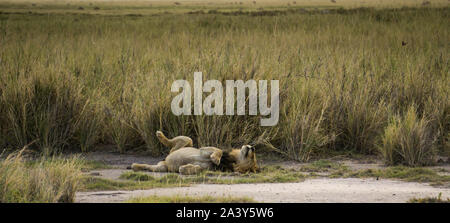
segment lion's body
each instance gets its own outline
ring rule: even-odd
[[[189,137],[183,136],[174,137],[178,140],[178,144],[174,145],[189,145],[191,146],[173,149],[172,147],[171,151],[164,161],[159,162],[157,165],[139,164],[132,164],[131,168],[135,171],[146,170],[154,172],[178,172],[182,174],[196,174],[203,170],[216,170],[246,172],[251,171],[255,172],[258,168],[253,147],[247,145],[242,147],[241,149],[235,149],[229,152],[225,152],[215,147],[201,147],[199,149],[192,147],[192,141]],[[157,135],[161,142],[165,145],[171,140],[173,143],[173,139],[168,139],[158,130]]]
[[[203,152],[199,149],[191,147],[184,147],[186,148],[181,148],[171,153],[166,157],[165,162],[168,168],[168,172],[177,172],[181,166],[189,164],[193,164],[201,166],[204,169],[213,169],[214,165],[210,157],[211,153]]]

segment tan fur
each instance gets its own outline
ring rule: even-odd
[[[157,131],[156,134],[156,135],[161,143],[166,146],[172,149],[170,151],[169,153],[171,153],[181,148],[186,147],[191,147],[193,146],[193,142],[192,139],[186,136],[178,136],[171,139],[168,139],[161,131]]]
[[[219,166],[224,152],[220,149],[215,147],[202,147],[198,149],[192,147],[192,139],[186,136],[179,136],[172,139],[167,139],[162,132],[157,131],[157,136],[161,143],[167,146],[172,146],[171,151],[164,161],[159,162],[157,165],[152,165],[132,163],[131,168],[135,171],[169,172],[178,172],[182,174],[197,174],[206,169],[214,169]],[[233,166],[234,171],[243,173],[250,172],[256,172],[258,168],[254,147],[246,145],[239,149],[234,149],[229,153]],[[189,145],[187,146],[178,147],[181,145]]]
[[[235,172],[245,173],[250,172],[256,173],[259,169],[259,168],[257,164],[256,155],[253,149],[249,151],[247,156],[244,156],[243,152],[245,146],[239,150],[240,149],[233,149],[230,153],[231,156],[235,157],[237,163],[233,165],[233,167]]]

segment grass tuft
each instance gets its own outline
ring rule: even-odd
[[[442,199],[442,193],[438,193],[440,194],[436,197],[417,198],[413,198],[408,201],[408,203],[450,203],[450,198],[444,199]]]
[[[28,163],[23,160],[22,155],[23,149],[20,152],[14,153],[7,156],[4,160],[0,161],[0,203],[17,203],[15,202],[35,203],[74,202],[75,193],[81,186],[81,163],[75,158],[66,159],[56,158],[43,158],[40,160],[32,163]]]
[[[405,115],[402,119],[395,117],[387,127],[382,139],[382,145],[380,149],[386,163],[390,165],[396,165],[401,164],[411,166],[418,166],[429,165],[433,163],[433,158],[436,153],[435,146],[435,140],[428,122],[425,118],[418,119],[415,107],[411,106]]]
[[[155,196],[141,197],[133,198],[127,201],[129,203],[257,203],[253,199],[246,197],[230,197],[232,196],[226,197],[222,197],[204,196],[198,197],[184,196],[177,195],[173,196]]]

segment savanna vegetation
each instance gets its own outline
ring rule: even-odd
[[[82,187],[82,180],[81,168],[83,165],[80,159],[74,158],[66,159],[62,159],[55,157],[43,157],[32,162],[27,162],[24,158],[22,154],[24,150],[17,151],[19,152],[12,153],[0,162],[0,203],[35,202],[42,203],[53,202],[74,202],[75,192]]]
[[[315,157],[348,152],[365,155],[379,155],[390,165],[420,166],[433,164],[435,155],[450,156],[449,43],[449,1],[400,1],[395,7],[388,3],[381,5],[356,5],[347,0],[343,4],[324,1],[317,6],[300,1],[286,1],[279,5],[256,1],[219,2],[215,5],[201,6],[183,1],[167,4],[138,2],[128,6],[124,3],[86,2],[69,1],[65,2],[39,1],[0,2],[0,149],[12,151],[34,142],[29,148],[50,156],[66,151],[92,151],[99,145],[113,145],[121,152],[138,148],[156,156],[167,153],[168,149],[161,146],[154,134],[157,129],[169,136],[186,135],[192,137],[195,146],[235,147],[244,144],[257,144],[260,150],[274,151],[289,159],[307,161]],[[203,79],[232,80],[267,80],[276,79],[280,81],[280,121],[275,127],[260,127],[260,116],[174,116],[169,105],[175,94],[170,91],[171,84],[178,79],[192,80],[194,71],[203,71]],[[27,201],[68,201],[72,199],[72,189],[76,188],[77,171],[72,171],[75,161],[42,163],[32,170],[16,158],[10,157],[1,162],[2,191],[18,190],[0,194],[1,201]],[[51,171],[66,171],[67,175],[62,182],[37,181],[31,172],[44,176],[58,174]],[[29,181],[34,188],[30,196],[15,196],[29,190],[21,180]],[[67,193],[60,193],[60,188],[70,188]],[[39,188],[54,188],[45,192]]]
[[[417,198],[413,198],[408,201],[410,203],[450,203],[450,199],[442,199],[442,194],[440,193],[437,197],[433,197]]]

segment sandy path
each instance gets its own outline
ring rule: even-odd
[[[160,188],[147,190],[121,191],[83,192],[76,193],[76,202],[122,202],[130,198],[134,197],[156,195],[163,196],[178,195],[201,196],[205,195],[218,196],[250,197],[259,202],[355,202],[359,203],[368,202],[405,202],[414,197],[418,198],[434,196],[435,197],[442,192],[442,199],[450,198],[450,189],[433,187],[426,184],[390,180],[386,180],[347,178],[332,179],[326,178],[319,179],[308,179],[303,182],[297,183],[244,184],[221,185],[213,184],[200,184],[189,187],[175,188]]]

